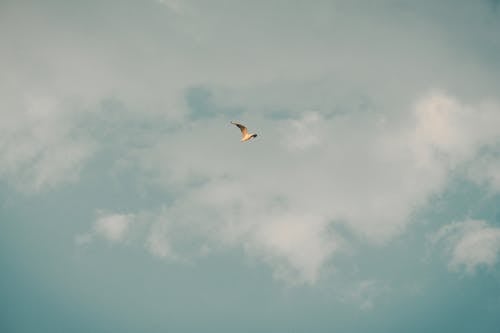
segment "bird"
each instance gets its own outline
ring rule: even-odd
[[[241,142],[244,142],[252,139],[258,136],[257,135],[256,133],[248,133],[248,132],[247,128],[244,125],[231,121],[231,123],[239,128],[242,134],[242,137]]]

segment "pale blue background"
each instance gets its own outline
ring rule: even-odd
[[[329,120],[340,114],[371,109],[389,113],[412,104],[429,90],[440,89],[471,105],[500,96],[500,14],[497,1],[337,1],[289,2],[93,1],[4,1],[0,2],[0,67],[2,74],[0,113],[23,111],[16,101],[27,96],[58,96],[63,112],[79,112],[70,120],[77,124],[65,138],[91,138],[92,152],[73,169],[77,179],[48,182],[32,189],[32,174],[12,170],[0,172],[0,332],[450,332],[498,332],[500,328],[500,266],[478,267],[473,274],[449,269],[446,251],[429,243],[429,236],[448,223],[470,219],[484,220],[494,228],[500,227],[500,192],[484,183],[475,183],[461,173],[462,165],[451,171],[445,185],[411,215],[402,232],[381,245],[372,245],[339,226],[338,230],[356,251],[335,255],[324,264],[331,269],[313,283],[291,285],[273,276],[273,265],[247,253],[244,247],[229,246],[186,263],[154,256],[147,250],[142,233],[118,245],[98,238],[80,247],[74,237],[90,231],[99,211],[139,214],[167,207],[185,192],[208,181],[206,174],[191,174],[189,181],[165,185],[154,172],[141,166],[129,152],[141,149],[182,128],[185,132],[170,144],[183,148],[182,137],[209,142],[212,137],[185,130],[193,123],[209,122],[222,138],[238,141],[238,132],[226,126],[230,120],[248,119],[271,135],[272,126],[264,126],[265,120],[278,122],[298,118],[305,110],[315,110]],[[366,309],[348,295],[353,281],[374,280],[385,286]],[[274,154],[257,155],[255,147],[266,144],[265,133],[252,143],[252,156],[264,162],[277,158]],[[338,50],[347,56],[345,65],[330,67],[325,62]],[[249,69],[231,75],[247,62]],[[500,142],[488,142],[495,149]]]

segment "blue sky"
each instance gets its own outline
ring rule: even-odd
[[[500,325],[500,125],[500,14],[497,1],[328,1],[300,2],[143,0],[74,2],[50,0],[44,2],[7,0],[0,3],[0,202],[0,331],[14,332],[497,332]],[[239,143],[240,133],[229,121],[240,121],[260,135],[249,143]]]

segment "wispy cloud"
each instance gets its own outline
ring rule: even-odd
[[[12,109],[3,109],[0,113],[0,153],[2,157],[0,161],[0,177],[4,179],[17,189],[27,192],[37,192],[46,188],[52,188],[63,183],[77,181],[81,170],[86,161],[91,157],[95,149],[95,142],[80,131],[74,118],[74,112],[66,113],[64,102],[55,98],[26,96],[22,99],[11,105]]]
[[[327,118],[318,113],[310,113],[301,120],[251,118],[263,127],[255,129],[264,134],[251,145],[242,145],[235,136],[229,123],[222,131],[218,119],[210,119],[159,137],[155,145],[145,148],[138,153],[144,173],[155,175],[154,182],[178,193],[175,203],[163,207],[164,227],[152,228],[147,244],[152,253],[169,258],[170,254],[179,252],[179,236],[195,239],[200,248],[180,255],[190,256],[200,252],[202,246],[243,247],[248,255],[257,257],[269,264],[277,278],[294,283],[315,283],[333,255],[342,251],[343,240],[336,234],[333,222],[348,228],[358,238],[372,245],[385,244],[404,232],[414,212],[425,205],[431,196],[444,190],[451,172],[458,166],[467,164],[485,147],[498,141],[498,137],[491,124],[497,122],[499,108],[494,104],[465,105],[452,96],[440,93],[430,93],[408,106],[408,112],[395,116],[373,112],[352,112]],[[312,146],[289,150],[282,146],[295,134],[300,141],[306,132],[323,137]],[[170,144],[172,140],[183,143],[182,150]],[[202,152],[211,151],[209,160]],[[281,128],[287,131],[276,131],[272,128]],[[199,138],[210,137],[210,142]],[[190,135],[195,130],[199,136]]]
[[[380,281],[372,279],[364,280],[359,282],[348,291],[341,297],[341,300],[347,303],[353,303],[358,305],[361,310],[367,311],[372,309],[375,305],[376,299],[381,297],[390,292],[391,288],[386,284]]]
[[[435,233],[429,236],[430,241],[434,244],[443,244],[445,253],[449,258],[448,266],[450,270],[457,271],[464,269],[466,273],[473,274],[478,269],[482,267],[491,268],[498,263],[500,252],[500,228],[489,225],[486,221],[478,220],[467,220],[462,222],[457,222],[444,226]]]
[[[416,105],[417,128],[416,136],[418,141],[421,145],[417,147],[425,149],[419,157],[422,162],[431,159],[436,159],[436,155],[441,154],[451,168],[477,154],[479,148],[497,144],[500,139],[500,132],[495,124],[500,122],[500,104],[488,100],[477,105],[468,105],[446,94],[440,93],[434,93],[421,101]]]
[[[500,192],[500,156],[493,154],[486,153],[474,160],[469,166],[466,172],[469,179],[478,184],[482,186],[486,186],[488,188],[494,193]]]
[[[168,258],[182,250],[182,236],[196,239],[199,248],[238,247],[268,263],[279,278],[294,276],[300,282],[315,283],[331,258],[343,248],[334,226],[341,224],[357,239],[374,246],[386,244],[404,232],[414,212],[427,204],[430,196],[445,189],[451,170],[472,161],[483,148],[498,144],[499,101],[487,99],[498,91],[498,77],[490,74],[496,63],[470,62],[488,53],[497,37],[498,23],[477,19],[478,27],[450,37],[451,28],[463,25],[463,21],[452,16],[450,26],[444,27],[440,19],[427,23],[412,6],[398,8],[404,15],[387,14],[388,2],[361,10],[348,2],[300,4],[291,12],[284,4],[226,3],[223,11],[203,2],[161,1],[166,7],[152,1],[145,3],[132,3],[122,11],[109,10],[110,16],[87,13],[68,21],[65,15],[53,16],[50,7],[38,6],[27,12],[9,3],[1,13],[0,33],[12,46],[0,64],[8,102],[2,100],[0,119],[0,178],[17,186],[34,191],[78,180],[81,169],[102,146],[120,145],[120,157],[138,166],[135,171],[143,182],[169,195],[164,210],[152,206],[150,214],[165,216],[158,227],[152,227],[144,243],[153,254]],[[115,242],[123,241],[133,218],[119,213],[100,216],[91,234]],[[242,146],[227,116],[234,111],[260,134],[257,141]],[[123,132],[118,124],[130,111],[134,123],[155,114],[164,127],[146,123]],[[108,136],[86,131],[80,112],[99,123]],[[119,101],[114,117],[99,112],[103,101]],[[480,35],[473,54],[464,54],[457,41],[466,42]],[[115,138],[138,138],[136,147]],[[456,13],[458,18],[469,16],[468,5]],[[378,18],[376,28],[367,23],[366,16]],[[132,36],[116,35],[121,31],[133,32]],[[432,92],[438,86],[450,92]],[[275,17],[263,13],[278,13],[279,26]],[[488,180],[497,178],[488,170]],[[280,120],[269,115],[281,113]],[[59,14],[71,9],[62,6]],[[399,29],[403,16],[405,29]]]
[[[121,243],[125,241],[130,230],[132,224],[137,221],[137,217],[133,214],[121,214],[102,211],[98,211],[96,220],[95,220],[91,229],[87,232],[76,235],[75,240],[75,245],[81,246],[92,243],[97,238],[103,239],[111,243]]]
[[[300,119],[296,119],[288,120],[282,129],[283,133],[283,144],[288,148],[292,150],[302,150],[321,144],[323,140],[331,139],[324,132],[325,125],[321,123],[325,120],[316,112],[310,111],[302,114]]]
[[[168,230],[169,226],[169,222],[162,220],[162,216],[160,216],[155,218],[160,220],[152,222],[149,234],[146,240],[146,247],[150,252],[152,254],[161,258],[176,259],[179,257],[174,251],[172,247],[171,240],[169,240],[169,236],[171,237]]]
[[[110,214],[101,212],[94,225],[95,234],[100,236],[111,242],[119,242],[123,241],[126,235],[130,225],[134,219],[134,215],[130,214]]]

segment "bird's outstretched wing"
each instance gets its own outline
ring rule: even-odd
[[[244,137],[248,135],[248,132],[247,128],[243,125],[238,123],[232,122],[230,123],[234,125],[235,125],[239,128],[242,133],[243,138]]]

